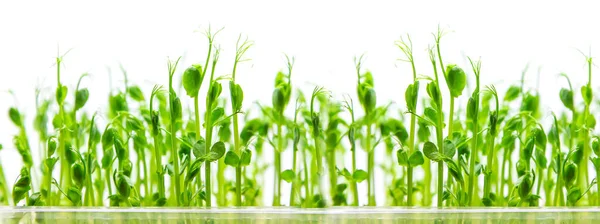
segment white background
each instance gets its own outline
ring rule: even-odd
[[[210,25],[214,28],[225,27],[216,40],[224,51],[217,69],[217,75],[230,74],[236,38],[241,33],[256,43],[248,52],[247,57],[253,59],[239,66],[238,81],[243,87],[246,96],[245,107],[249,107],[254,100],[270,103],[274,74],[285,67],[284,53],[297,57],[293,78],[294,85],[309,90],[316,84],[325,86],[338,99],[344,92],[354,95],[356,79],[352,57],[366,53],[365,68],[373,71],[379,102],[395,101],[404,109],[403,90],[413,78],[408,64],[398,61],[402,54],[393,44],[401,35],[410,34],[413,40],[418,74],[431,75],[431,69],[425,49],[434,42],[431,33],[439,27],[452,32],[442,39],[442,52],[445,64],[455,63],[466,69],[471,82],[473,78],[465,56],[482,59],[482,84],[496,84],[502,96],[508,85],[518,82],[522,70],[528,62],[531,66],[527,78],[530,88],[535,88],[538,82],[544,109],[561,110],[562,106],[558,98],[558,88],[567,86],[563,79],[558,79],[558,73],[565,72],[571,76],[575,86],[579,86],[585,81],[587,73],[584,57],[576,50],[597,52],[600,39],[600,18],[597,5],[593,2],[565,1],[559,4],[552,1],[475,1],[471,2],[457,1],[431,2],[427,1],[114,1],[0,1],[0,124],[0,141],[5,149],[0,152],[1,161],[4,165],[8,181],[12,184],[20,166],[20,159],[11,143],[12,135],[17,132],[6,115],[8,107],[16,104],[25,113],[31,140],[36,138],[30,121],[34,115],[34,88],[39,87],[45,90],[44,97],[52,97],[56,86],[54,60],[58,53],[73,49],[64,59],[63,82],[73,89],[80,74],[87,72],[92,75],[81,84],[90,89],[91,95],[86,110],[91,111],[106,107],[109,84],[108,69],[112,71],[113,89],[123,88],[119,63],[127,70],[131,82],[140,84],[147,94],[156,83],[167,84],[166,59],[184,56],[176,76],[192,63],[204,62],[207,46],[206,38],[200,33]],[[378,185],[379,203],[383,198],[383,185]],[[460,108],[466,101],[464,97],[457,102]],[[9,95],[7,90],[14,90],[16,99]],[[265,191],[270,192],[271,184],[265,184]],[[576,102],[581,102],[578,90]],[[594,84],[600,79],[594,76]],[[267,195],[266,204],[271,200]]]

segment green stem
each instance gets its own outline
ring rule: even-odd
[[[282,153],[284,147],[283,143],[284,139],[282,128],[281,121],[278,121],[277,128],[277,149],[274,150],[274,182],[273,199],[272,206],[280,206],[281,204],[280,200],[281,196],[281,176],[280,178],[281,170],[281,151]],[[283,115],[281,112],[280,114],[281,118]]]
[[[407,168],[407,206],[413,206],[413,167],[409,166]],[[408,145],[409,150],[408,155],[412,155],[413,152],[415,147],[415,128],[416,118],[414,114],[411,114],[409,141],[409,147]]]
[[[234,114],[233,121],[233,127],[234,143],[235,151],[237,155],[241,156],[242,153],[240,145],[239,129],[238,122],[238,118],[237,114]],[[241,168],[243,167],[240,166],[236,167],[236,184],[235,182],[236,190],[236,206],[240,206],[242,205],[242,201],[241,182],[242,182],[241,177]]]
[[[309,171],[308,171],[310,167],[308,166],[307,161],[308,159],[306,151],[307,150],[306,148],[302,150],[304,173],[304,180],[305,178],[304,184],[306,197],[305,198],[305,205],[304,207],[308,208],[312,207],[312,197],[310,184],[311,182],[309,178]]]
[[[290,206],[294,206],[295,204],[296,185],[297,179],[295,179],[291,182],[290,195]],[[297,175],[296,169],[297,165],[297,152],[298,148],[296,144],[294,144],[293,147],[292,169],[292,170],[295,175]]]
[[[374,180],[374,150],[372,149],[371,142],[371,136],[372,134],[371,125],[367,123],[366,149],[368,154],[367,162],[368,170],[367,169],[368,175],[368,205],[371,206],[376,206],[376,202],[374,188],[375,185]],[[365,116],[368,117],[368,115]]]
[[[557,182],[555,190],[555,194],[553,206],[560,206],[564,205],[561,203],[563,202],[562,197],[562,165],[558,165],[557,176]],[[558,156],[557,164],[562,164],[560,156]]]
[[[177,122],[172,110],[174,109],[171,105],[171,122],[170,127],[171,131],[171,156],[173,161],[174,173],[174,177],[172,182],[174,189],[176,205],[180,207],[180,202],[179,197],[181,194],[180,170],[179,158],[177,150],[176,142],[177,140],[175,126]],[[172,76],[170,76],[169,81],[170,94],[169,95],[169,102],[172,106],[175,99],[174,92],[172,85]]]
[[[493,161],[495,161],[495,153],[494,149],[495,145],[495,136],[489,135],[488,136],[488,146],[487,151],[488,149],[487,160],[487,164],[486,168],[488,172],[485,176],[484,185],[484,197],[490,198],[492,182],[493,172]]]
[[[330,189],[331,201],[333,202],[335,198],[336,192],[337,181],[336,166],[336,158],[335,151],[336,151],[335,147],[331,149],[329,149],[327,158],[328,162],[329,177],[330,185]]]
[[[217,160],[217,180],[218,190],[217,194],[218,198],[218,206],[226,206],[226,186],[224,174],[225,169],[226,165],[224,162],[224,158],[220,158],[222,159]]]
[[[357,183],[356,181],[352,181],[351,184],[351,190],[353,194],[353,206],[359,206],[359,199],[358,194]],[[351,144],[352,164],[352,172],[353,174],[356,170],[356,150],[355,143],[353,140]]]
[[[431,161],[427,158],[425,158],[425,161],[423,165],[424,173],[425,173],[423,182],[424,190],[422,200],[422,206],[427,206],[431,205],[432,201],[431,200],[431,187],[430,185],[432,180],[431,171]]]
[[[206,191],[205,193],[206,201],[206,205],[209,209],[210,208],[212,203],[211,202],[212,193],[211,186],[211,164],[208,160],[205,163],[205,187]],[[212,147],[212,123],[209,117],[210,113],[207,113],[206,118],[206,144],[207,150],[211,145]],[[212,111],[212,102],[207,102],[207,111]]]
[[[437,192],[437,207],[440,208],[443,206],[443,196],[442,198],[443,190],[443,184],[444,168],[443,161],[439,161],[438,164],[438,170],[437,177],[438,175]],[[444,154],[443,149],[444,149],[443,142],[443,117],[440,112],[440,114],[438,122],[438,127],[436,127],[436,131],[438,146],[439,153],[443,155]],[[440,110],[439,110],[441,113],[441,106],[440,104]]]

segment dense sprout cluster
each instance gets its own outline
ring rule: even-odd
[[[12,141],[24,164],[11,190],[4,175],[6,171],[0,163],[0,204],[36,206],[165,206],[194,207],[263,205],[263,197],[272,193],[272,207],[285,205],[307,207],[379,205],[406,206],[557,206],[600,205],[600,186],[588,169],[600,172],[600,137],[592,134],[597,121],[591,112],[593,94],[591,84],[592,58],[587,56],[588,82],[578,92],[571,84],[567,75],[562,75],[570,85],[549,99],[562,101],[566,110],[558,117],[551,111],[542,111],[539,93],[524,88],[524,80],[501,93],[493,86],[480,86],[481,62],[469,58],[468,73],[456,64],[443,64],[440,42],[445,33],[441,30],[434,34],[434,44],[428,49],[433,75],[417,77],[410,35],[396,42],[406,62],[411,65],[413,82],[404,84],[404,102],[400,112],[378,101],[373,73],[362,69],[362,57],[356,58],[356,104],[350,96],[335,101],[324,87],[315,87],[310,96],[295,90],[292,84],[294,57],[287,57],[287,70],[276,74],[271,101],[252,104],[261,116],[247,116],[249,108],[243,108],[244,90],[236,81],[236,70],[253,43],[247,40],[238,38],[231,76],[214,76],[220,57],[220,49],[213,42],[218,33],[208,30],[208,50],[205,62],[177,70],[180,60],[168,61],[168,87],[154,86],[149,95],[138,86],[125,83],[126,88],[108,96],[107,123],[103,128],[96,122],[97,115],[83,111],[91,92],[79,84],[86,74],[82,75],[73,92],[61,82],[61,57],[56,58],[56,90],[53,99],[36,99],[37,108],[33,125],[36,135],[27,132],[23,114],[16,106],[9,109],[8,116],[18,130]],[[265,192],[263,183],[256,177],[263,176],[268,168],[273,168],[273,191]],[[375,172],[381,172],[389,185],[386,192],[375,192]],[[174,77],[180,77],[185,94],[177,95]],[[282,152],[292,150],[291,164],[282,164]],[[183,110],[182,99],[190,97],[194,104],[191,110]],[[466,108],[455,111],[455,99],[466,99]],[[551,116],[554,122],[547,128],[541,124],[542,116]],[[375,150],[385,150],[385,161],[375,161]],[[469,79],[475,81],[472,93],[464,92]],[[365,159],[366,169],[357,168],[357,159]],[[386,202],[376,202],[376,194],[386,194]],[[364,150],[367,158],[357,158],[357,150]],[[359,191],[358,185],[365,182],[367,191]],[[206,91],[206,99],[198,98],[201,91]],[[230,96],[223,94],[225,83]],[[346,168],[346,157],[352,162]],[[38,147],[30,142],[41,142]]]

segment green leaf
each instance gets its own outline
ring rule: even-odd
[[[47,148],[48,152],[47,156],[49,157],[53,155],[55,153],[58,146],[57,140],[54,138],[49,138],[47,142]]]
[[[420,82],[416,81],[414,83],[409,85],[406,90],[405,93],[405,99],[408,111],[413,113],[416,112],[416,106],[418,99],[419,83]]]
[[[375,88],[367,88],[364,96],[365,104],[365,110],[369,112],[375,111],[374,110],[376,106],[376,93],[374,89]]]
[[[250,164],[252,155],[252,151],[251,151],[248,149],[244,149],[242,152],[241,158],[240,161],[240,166],[248,166]]]
[[[285,181],[291,184],[296,177],[296,175],[292,170],[288,169],[286,170],[284,170],[281,174],[281,178]]]
[[[208,102],[216,102],[222,91],[222,87],[220,83],[214,80],[209,91],[207,99],[208,99]]]
[[[272,103],[273,107],[277,112],[281,113],[283,110],[285,106],[285,100],[283,90],[280,88],[275,88],[272,95]]]
[[[241,110],[244,97],[244,94],[242,89],[240,85],[238,84],[236,84],[231,81],[230,82],[230,89],[233,106],[233,111],[236,112],[240,111]]]
[[[477,105],[478,107],[476,100],[472,97],[470,97],[467,104],[467,118],[471,120],[475,120],[477,115]]]
[[[59,159],[55,157],[52,157],[44,159],[43,163],[44,165],[44,169],[43,167],[44,174],[50,174],[53,169],[55,165],[58,160]]]
[[[439,117],[438,111],[433,108],[429,107],[426,107],[424,110],[424,112],[425,118],[429,119],[431,123],[437,124]],[[443,127],[438,127],[441,128]]]
[[[442,160],[443,158],[442,154],[440,154],[435,144],[429,141],[425,143],[423,147],[423,152],[427,158],[428,158],[433,161],[438,162]]]
[[[600,137],[596,136],[594,136],[592,141],[591,146],[592,150],[596,156],[600,156]]]
[[[531,159],[535,145],[534,139],[533,138],[529,138],[521,151],[520,156],[520,158],[527,162]]]
[[[129,115],[126,119],[126,128],[129,130],[135,131],[139,131],[144,130],[144,126],[140,120],[134,117],[130,116]]]
[[[206,143],[204,138],[200,137],[200,138],[193,146],[193,152],[194,156],[198,158],[203,157],[206,155]]]
[[[86,178],[85,168],[84,167],[80,162],[76,163],[71,166],[72,178],[72,179],[76,186],[77,186],[80,188],[81,188]]]
[[[219,141],[220,142],[216,142],[212,147],[210,152],[207,156],[206,160],[210,162],[212,162],[216,161],[221,158],[225,153],[225,149],[226,151],[225,145],[223,142]]]
[[[367,179],[368,177],[368,173],[366,171],[359,169],[357,171],[356,169],[352,175],[352,178],[358,183],[359,183]]]
[[[559,93],[560,99],[564,106],[571,110],[574,110],[574,95],[572,91],[568,89],[562,88]]]
[[[67,197],[73,204],[74,205],[80,205],[81,201],[82,194],[80,189],[74,186],[72,186],[68,189],[67,193]]]
[[[446,81],[452,97],[457,97],[461,95],[466,85],[466,75],[464,71],[459,67],[453,64],[451,64],[447,66],[445,77]]]
[[[78,110],[84,107],[84,106],[87,102],[89,97],[89,90],[86,88],[82,89],[79,89],[76,93],[75,106],[75,110]]]
[[[521,88],[518,86],[510,86],[507,91],[504,98],[504,101],[510,102],[514,100],[519,96],[521,92]]]
[[[408,160],[408,156],[406,150],[402,149],[400,149],[397,151],[397,155],[398,163],[400,166],[407,166],[409,165]]]
[[[342,170],[340,170],[340,169],[336,167],[337,171],[337,174],[346,178],[346,180],[350,181],[353,180],[352,174],[349,172],[347,168],[345,168]]]
[[[227,165],[234,167],[238,167],[240,164],[240,159],[236,153],[232,151],[228,151],[225,156],[224,163]]]
[[[588,116],[586,122],[586,127],[594,129],[592,128],[594,128],[596,124],[596,120],[594,116]]]
[[[28,200],[27,201],[27,206],[43,206],[44,204],[42,200],[42,194],[39,192],[37,192],[30,195]]]
[[[587,85],[585,85],[581,87],[581,93],[583,98],[586,105],[590,105],[591,102],[593,97],[592,93],[592,89],[590,87],[589,89]]]
[[[427,90],[427,92],[432,101],[432,103],[436,105],[436,107],[440,107],[441,105],[440,103],[442,102],[441,95],[440,91],[437,85],[437,83],[433,82],[429,82],[431,83],[428,83],[426,88]]]
[[[565,182],[565,186],[569,187],[572,186],[577,178],[577,175],[578,169],[576,164],[571,162],[568,162],[564,168],[562,175],[563,181]]]
[[[142,102],[145,101],[145,98],[141,89],[137,86],[129,86],[127,90],[128,93],[131,98],[138,102]]]
[[[177,121],[182,119],[182,107],[181,102],[179,97],[175,97],[173,101],[171,103],[171,115],[173,119]]]
[[[531,177],[531,175],[527,174],[528,175],[524,175],[519,179],[518,190],[519,196],[523,199],[527,198],[531,192],[531,191],[533,187],[533,181]]]
[[[108,148],[106,149],[105,149],[103,154],[102,161],[102,168],[107,169],[112,163],[112,161],[114,157],[114,151],[112,148]]]
[[[536,147],[543,149],[547,148],[546,147],[547,141],[547,137],[545,133],[539,128],[535,128],[537,129],[534,129],[536,145]]]
[[[102,145],[103,149],[106,149],[112,147],[114,143],[114,137],[117,132],[116,131],[114,128],[110,127],[103,133],[102,138]]]
[[[56,100],[59,105],[61,105],[63,104],[68,92],[68,88],[65,86],[58,86],[56,90]]]
[[[456,162],[450,159],[445,159],[445,162],[448,168],[448,172],[457,180],[462,183],[464,181],[463,178],[462,174],[459,170],[459,167],[457,163],[456,165]]]
[[[189,183],[191,181],[197,176],[198,176],[199,173],[203,163],[205,162],[205,159],[203,158],[198,158],[191,164],[186,176],[185,181]]]
[[[582,194],[581,190],[579,187],[575,186],[568,190],[567,198],[568,200],[571,204],[575,204],[580,198],[581,200]]]
[[[16,126],[20,127],[22,126],[21,115],[19,111],[16,108],[12,107],[9,110],[9,116],[11,120]]]
[[[421,151],[415,151],[409,158],[409,164],[411,167],[415,167],[423,164],[424,162],[424,160],[423,155]]]
[[[454,144],[451,140],[445,139],[444,142],[444,156],[448,158],[453,158],[456,153],[456,148]]]
[[[225,112],[223,107],[216,107],[212,112],[210,116],[211,117],[211,121],[213,124],[217,121],[222,117],[224,116]]]
[[[538,166],[538,167],[545,168],[547,167],[547,159],[544,152],[541,148],[536,148],[535,152],[536,158],[536,162]]]
[[[192,65],[185,70],[182,79],[183,86],[185,90],[187,95],[193,98],[197,96],[200,88],[201,86],[202,80],[203,78],[201,74],[202,68],[200,65]]]

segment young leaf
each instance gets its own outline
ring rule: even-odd
[[[407,110],[410,112],[416,112],[416,106],[418,98],[419,84],[419,82],[417,81],[413,82],[415,83],[409,85],[406,90],[405,93],[405,99],[407,107]]]
[[[288,169],[286,170],[284,170],[281,174],[281,178],[285,181],[291,184],[296,177],[296,175],[292,170]]]
[[[409,158],[409,164],[411,167],[415,167],[423,164],[424,162],[424,160],[423,155],[421,151],[415,151]]]
[[[62,105],[64,101],[66,98],[68,92],[68,88],[65,86],[58,86],[56,90],[56,100],[59,105]]]
[[[397,152],[398,165],[399,164],[401,166],[408,166],[408,156],[406,150],[402,149],[399,149]]]
[[[457,97],[463,94],[462,93],[462,92],[466,85],[466,76],[464,71],[459,67],[453,64],[451,64],[447,66],[446,71],[445,78],[452,97]]]
[[[201,137],[193,146],[193,153],[195,157],[200,158],[205,156],[206,154],[206,144],[205,139]]]
[[[219,141],[220,142],[216,142],[212,147],[210,152],[207,156],[206,160],[210,162],[216,161],[217,160],[221,158],[225,153],[225,146],[223,142]]]
[[[359,169],[357,171],[356,169],[352,175],[352,178],[358,183],[359,183],[367,179],[368,177],[368,173],[366,171]]]
[[[521,92],[521,88],[517,86],[510,86],[507,91],[504,98],[504,101],[510,102],[514,100],[519,96]]]
[[[76,111],[82,108],[87,103],[89,96],[89,90],[86,88],[83,89],[79,89],[76,93],[75,108]]]
[[[183,86],[186,91],[187,95],[193,98],[197,96],[202,82],[203,77],[202,76],[202,69],[201,65],[192,65],[185,70],[182,79]]]
[[[444,156],[448,158],[453,158],[456,153],[456,148],[454,144],[451,140],[445,139],[444,142]]]
[[[443,158],[443,156],[439,153],[437,148],[435,144],[429,141],[425,143],[423,147],[423,152],[427,158],[428,158],[433,161],[438,162],[442,160]]]
[[[142,102],[145,101],[145,98],[141,89],[137,86],[129,86],[127,90],[128,96],[129,96],[133,99],[138,102]]]
[[[248,149],[244,149],[242,152],[242,154],[240,160],[240,166],[248,166],[250,164],[251,160],[252,152]]]
[[[236,153],[232,151],[228,151],[225,156],[224,163],[227,165],[234,167],[238,167],[240,164],[240,159]]]
[[[12,107],[9,110],[9,116],[11,120],[17,127],[21,127],[22,126],[21,115],[19,111],[16,108]]]
[[[560,99],[564,106],[571,110],[574,110],[574,100],[573,93],[572,91],[568,89],[562,88],[559,93]]]

